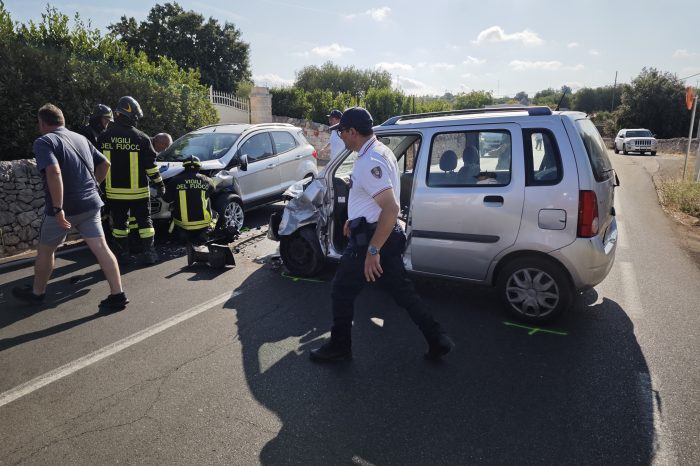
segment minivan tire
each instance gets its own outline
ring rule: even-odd
[[[573,288],[567,274],[561,266],[552,261],[542,257],[532,256],[527,256],[514,259],[505,265],[498,275],[496,286],[501,300],[507,311],[516,319],[531,323],[543,323],[554,319],[561,315],[564,310],[568,309],[573,300]]]
[[[280,255],[284,264],[292,275],[303,277],[313,277],[320,273],[323,268],[325,259],[316,234],[315,225],[309,225],[301,228],[290,235],[280,236]]]
[[[240,197],[234,194],[224,194],[217,197],[213,202],[214,210],[218,213],[218,218],[216,228],[222,230],[227,226],[235,225],[239,231],[240,232],[244,224],[245,218],[242,201],[241,201]]]

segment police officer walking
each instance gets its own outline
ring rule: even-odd
[[[375,282],[391,294],[395,301],[407,310],[411,318],[423,334],[428,344],[427,359],[438,359],[450,352],[454,344],[417,295],[404,267],[402,256],[406,241],[405,234],[398,223],[400,188],[397,160],[392,151],[375,137],[372,130],[373,120],[368,111],[360,107],[353,107],[344,112],[338,125],[332,128],[341,138],[347,149],[357,152],[358,156],[351,175],[348,208],[348,220],[344,226],[344,234],[349,237],[349,244],[343,254],[332,285],[332,300],[333,322],[330,340],[319,348],[310,351],[310,358],[315,361],[326,362],[352,359],[351,336],[355,298],[366,284]]]
[[[113,220],[113,234],[118,259],[123,263],[129,260],[128,223],[129,213],[136,218],[139,236],[143,244],[144,252],[144,261],[148,264],[153,264],[159,259],[154,246],[154,238],[155,232],[150,214],[150,202],[149,179],[155,186],[160,196],[164,195],[165,187],[155,162],[156,154],[152,146],[150,137],[136,128],[138,121],[143,115],[140,105],[133,97],[126,96],[120,98],[117,106],[115,123],[108,128],[98,139],[98,147],[111,163],[111,169],[106,179],[106,196]]]
[[[103,104],[98,104],[94,109],[89,119],[89,123],[81,128],[76,132],[84,136],[97,148],[97,143],[98,137],[106,130],[110,123],[114,121],[112,109],[108,106]]]
[[[209,205],[209,199],[215,188],[212,180],[199,172],[201,165],[200,159],[195,156],[191,156],[183,162],[184,172],[172,178],[171,187],[163,198],[173,206],[173,212],[172,217],[174,226],[188,242],[206,242],[206,234],[211,229],[212,217]]]

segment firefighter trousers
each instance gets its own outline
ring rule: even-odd
[[[155,233],[150,213],[150,198],[146,198],[135,200],[120,200],[108,199],[107,201],[111,212],[113,225],[112,233],[115,239],[128,238],[129,230],[128,220],[130,215],[135,218],[138,225],[138,229],[139,237],[143,239],[154,237]]]

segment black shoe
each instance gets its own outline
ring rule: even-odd
[[[352,352],[350,347],[343,346],[335,344],[331,341],[328,342],[316,349],[310,351],[309,356],[312,361],[323,362],[347,361],[352,359]]]
[[[14,287],[12,290],[12,295],[28,304],[39,304],[43,303],[46,294],[37,295],[33,293],[33,287],[30,285],[25,285],[21,287]]]
[[[143,254],[143,260],[144,264],[148,265],[152,265],[158,262],[159,258],[158,254],[155,249],[150,249],[152,250],[146,250]]]
[[[99,308],[106,310],[123,310],[129,302],[129,301],[124,292],[114,294],[110,294],[106,299],[102,300],[99,304]]]
[[[455,344],[450,337],[445,334],[441,334],[437,339],[429,344],[429,349],[424,355],[426,359],[431,360],[437,360],[446,355],[455,348]]]

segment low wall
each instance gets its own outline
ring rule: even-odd
[[[0,161],[0,257],[14,254],[32,248],[38,244],[38,235],[44,212],[44,195],[42,179],[34,160]]]
[[[321,149],[329,142],[330,136],[329,126],[324,124],[317,123],[312,121],[273,115],[271,120],[276,123],[288,123],[301,128],[305,137],[313,147],[317,150],[319,160],[328,160],[330,155],[329,151],[321,152]]]

